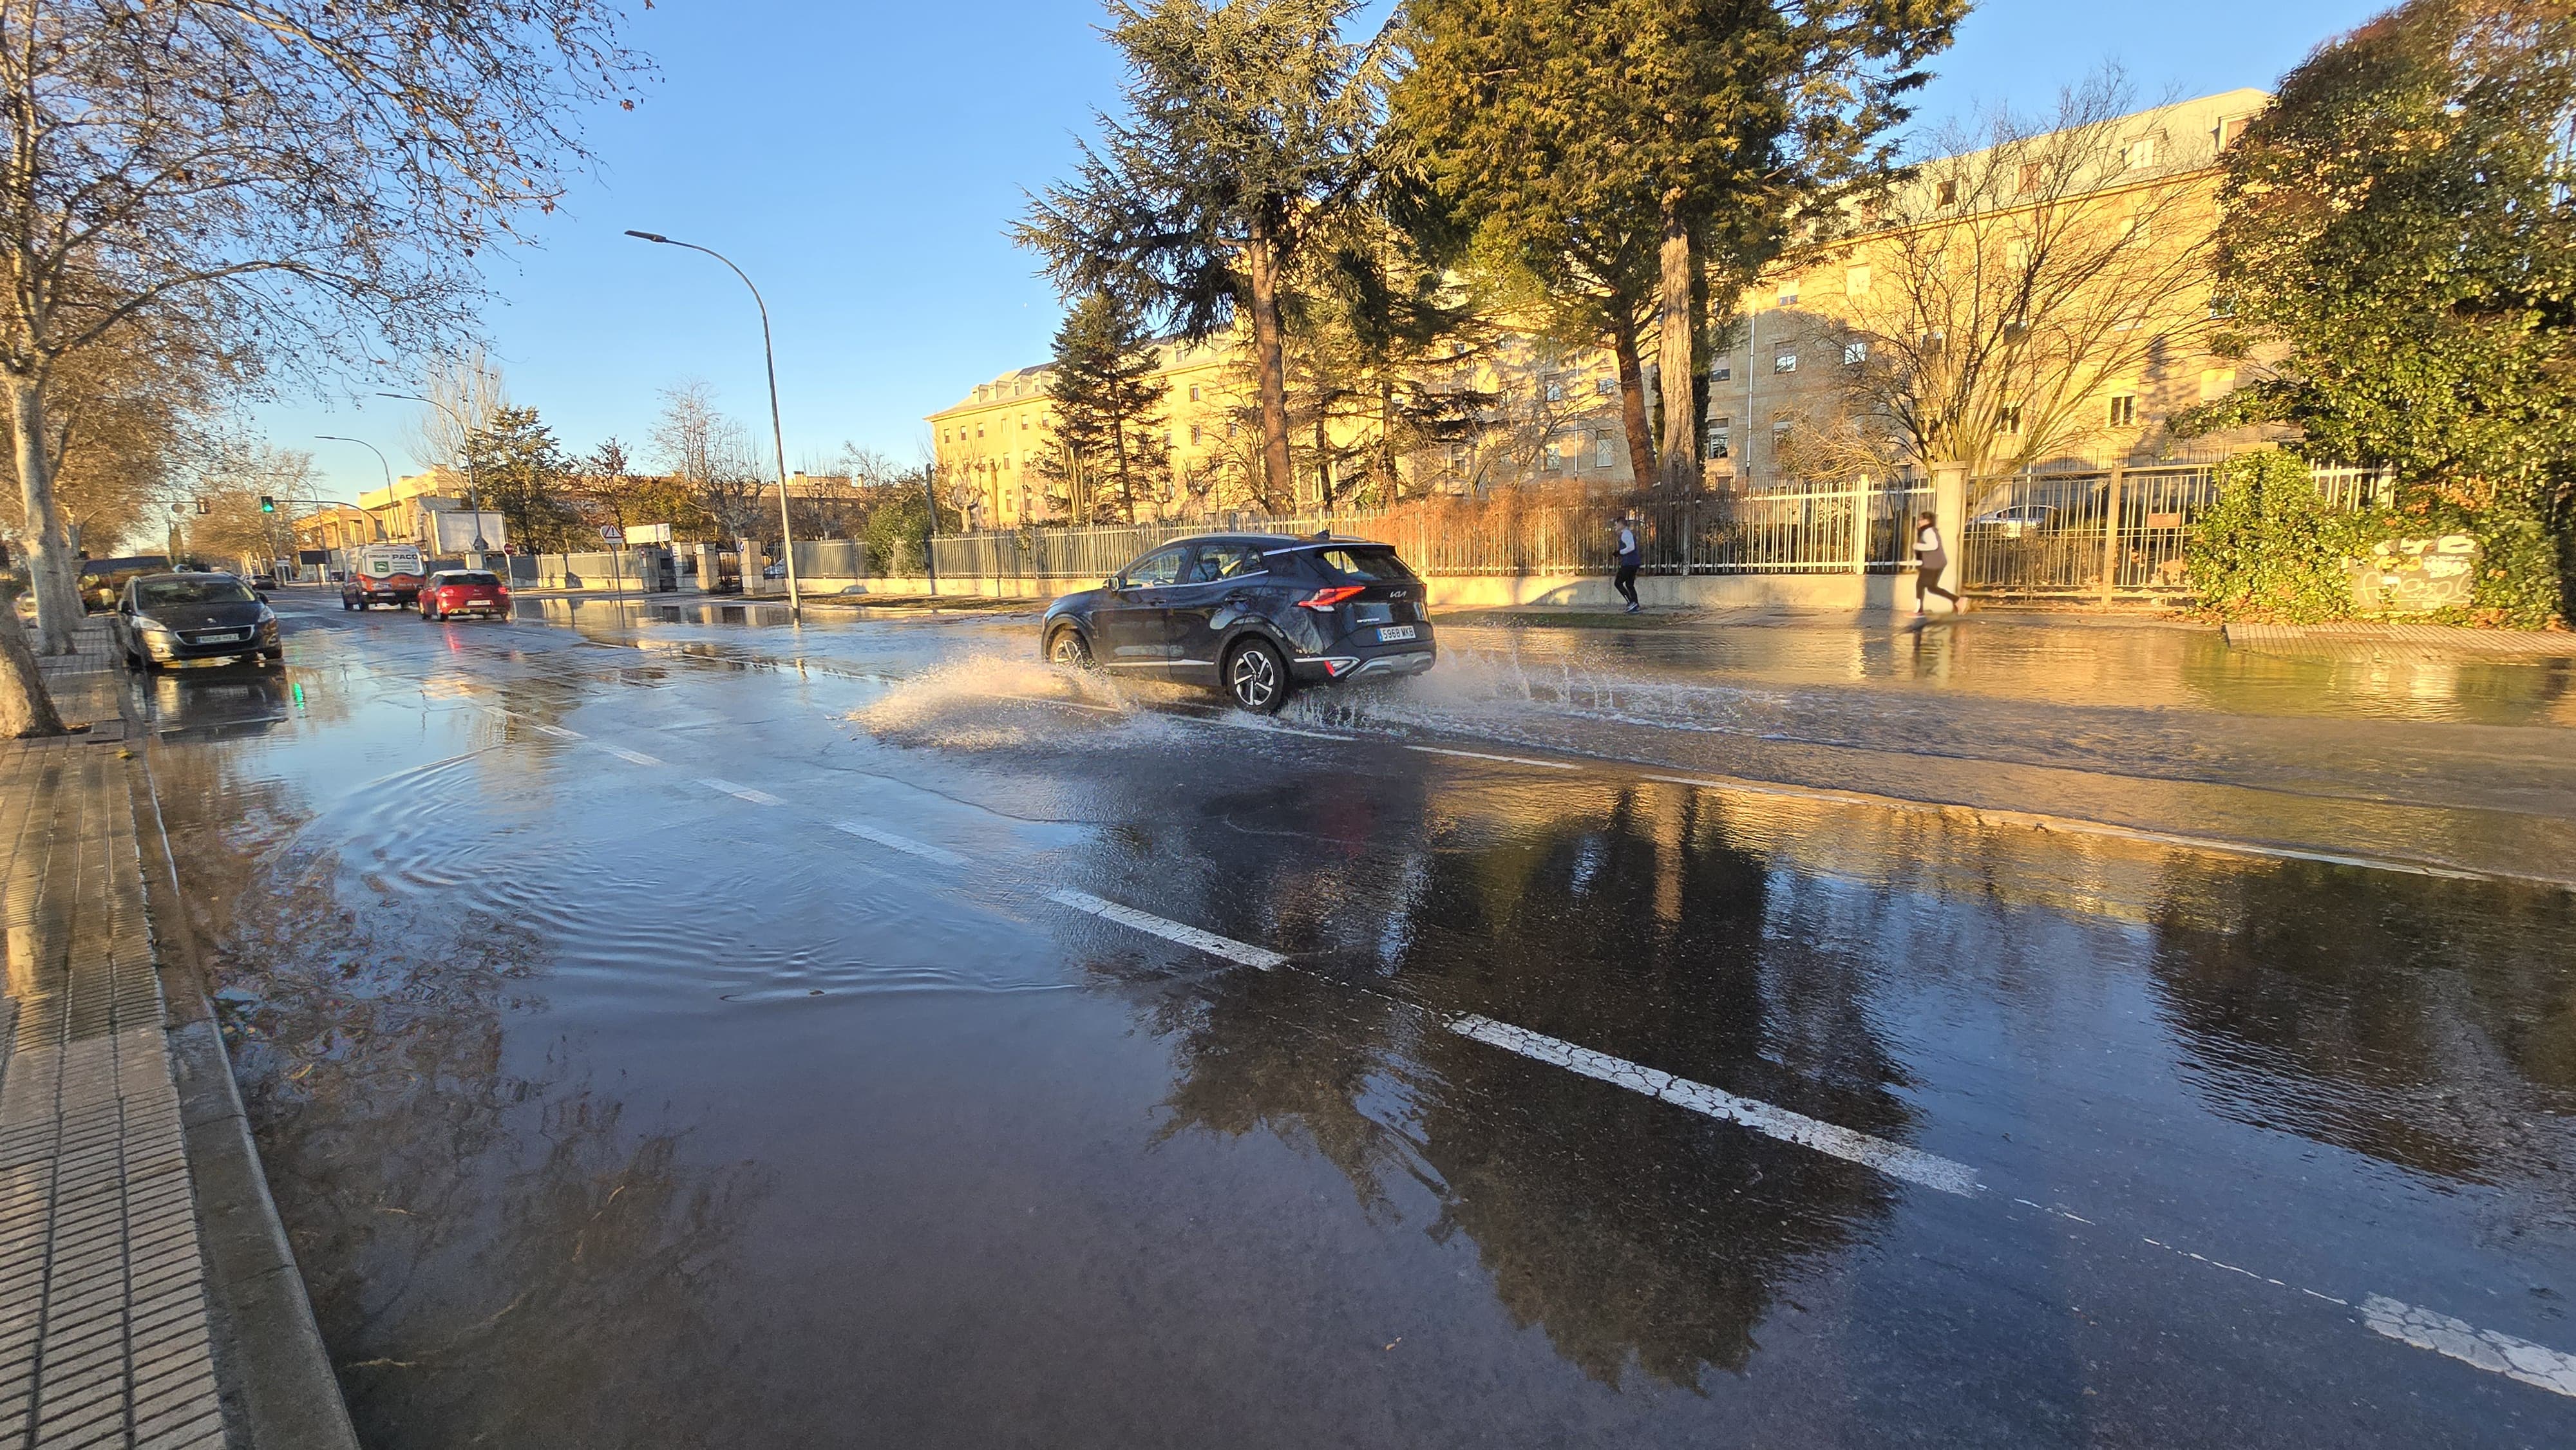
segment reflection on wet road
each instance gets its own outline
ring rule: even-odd
[[[2440,712],[2153,701],[2089,717],[2103,742],[1959,738],[1961,728],[2084,708],[2040,691],[1815,671],[1814,641],[1693,671],[1671,641],[1468,638],[1455,675],[1254,725],[1182,696],[1123,697],[1027,663],[1026,622],[876,621],[787,630],[690,611],[529,603],[516,623],[437,625],[288,605],[288,670],[154,678],[152,764],[276,1195],[369,1445],[2355,1445],[2576,1443],[2576,896],[2515,867],[2566,832],[2575,761],[2549,703]],[[2029,772],[1982,816],[1864,799],[1969,767]],[[1608,693],[1499,683],[1548,650]],[[2293,749],[2298,731],[2347,749],[2349,772]]]

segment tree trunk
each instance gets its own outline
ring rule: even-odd
[[[1265,508],[1275,508],[1282,497],[1293,500],[1295,489],[1285,394],[1283,343],[1278,309],[1276,263],[1267,229],[1256,227],[1247,250],[1251,285],[1254,344],[1262,435]]]
[[[1694,352],[1692,249],[1687,228],[1677,209],[1669,200],[1664,207],[1660,265],[1659,356],[1663,427],[1662,482],[1676,493],[1694,493],[1699,489],[1699,441],[1692,436]]]
[[[1381,497],[1382,506],[1399,502],[1401,490],[1392,438],[1393,396],[1394,386],[1391,378],[1381,375],[1379,382],[1379,427],[1377,443],[1377,463],[1382,489]]]
[[[1634,326],[1624,325],[1613,329],[1611,340],[1617,367],[1623,429],[1632,471],[1633,487],[1650,487],[1657,476],[1655,443],[1649,426],[1643,373]]]
[[[1331,461],[1328,452],[1328,441],[1326,421],[1320,408],[1314,424],[1314,443],[1318,469],[1318,503],[1328,513],[1333,506]]]
[[[14,601],[0,600],[0,739],[20,739],[63,734],[63,724],[42,681],[34,654],[29,648],[18,621]]]
[[[21,482],[29,578],[38,611],[38,653],[65,655],[74,651],[73,635],[82,614],[77,591],[78,566],[65,543],[66,536],[53,486],[51,459],[44,437],[44,403],[39,379],[14,372],[7,376],[16,464]]]

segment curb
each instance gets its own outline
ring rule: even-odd
[[[127,778],[151,805],[154,830],[145,832],[138,812],[135,821],[146,900],[168,1022],[164,1033],[180,1101],[181,1129],[198,1219],[216,1371],[230,1443],[252,1450],[358,1450],[359,1443],[265,1175],[210,1003],[204,994],[203,964],[179,889],[149,763],[138,752]]]

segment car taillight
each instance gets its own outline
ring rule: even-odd
[[[1365,592],[1364,586],[1333,586],[1321,589],[1307,599],[1300,601],[1298,606],[1320,612],[1329,612],[1345,602]]]

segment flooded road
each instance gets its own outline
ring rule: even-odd
[[[1036,667],[1026,621],[857,620],[788,632],[747,611],[526,602],[514,623],[434,625],[288,600],[285,671],[192,671],[135,685],[158,728],[147,753],[275,1195],[368,1445],[2556,1445],[2576,1435],[2576,896],[2549,882],[2576,808],[2576,755],[2550,671],[2391,691],[2345,681],[2198,686],[2157,660],[2096,663],[2144,682],[2116,705],[2081,684],[2055,634],[1935,637],[1947,675],[1896,663],[1918,644],[1781,637],[1700,659],[1677,637],[1463,628],[1420,689],[1310,701],[1269,726]]]

